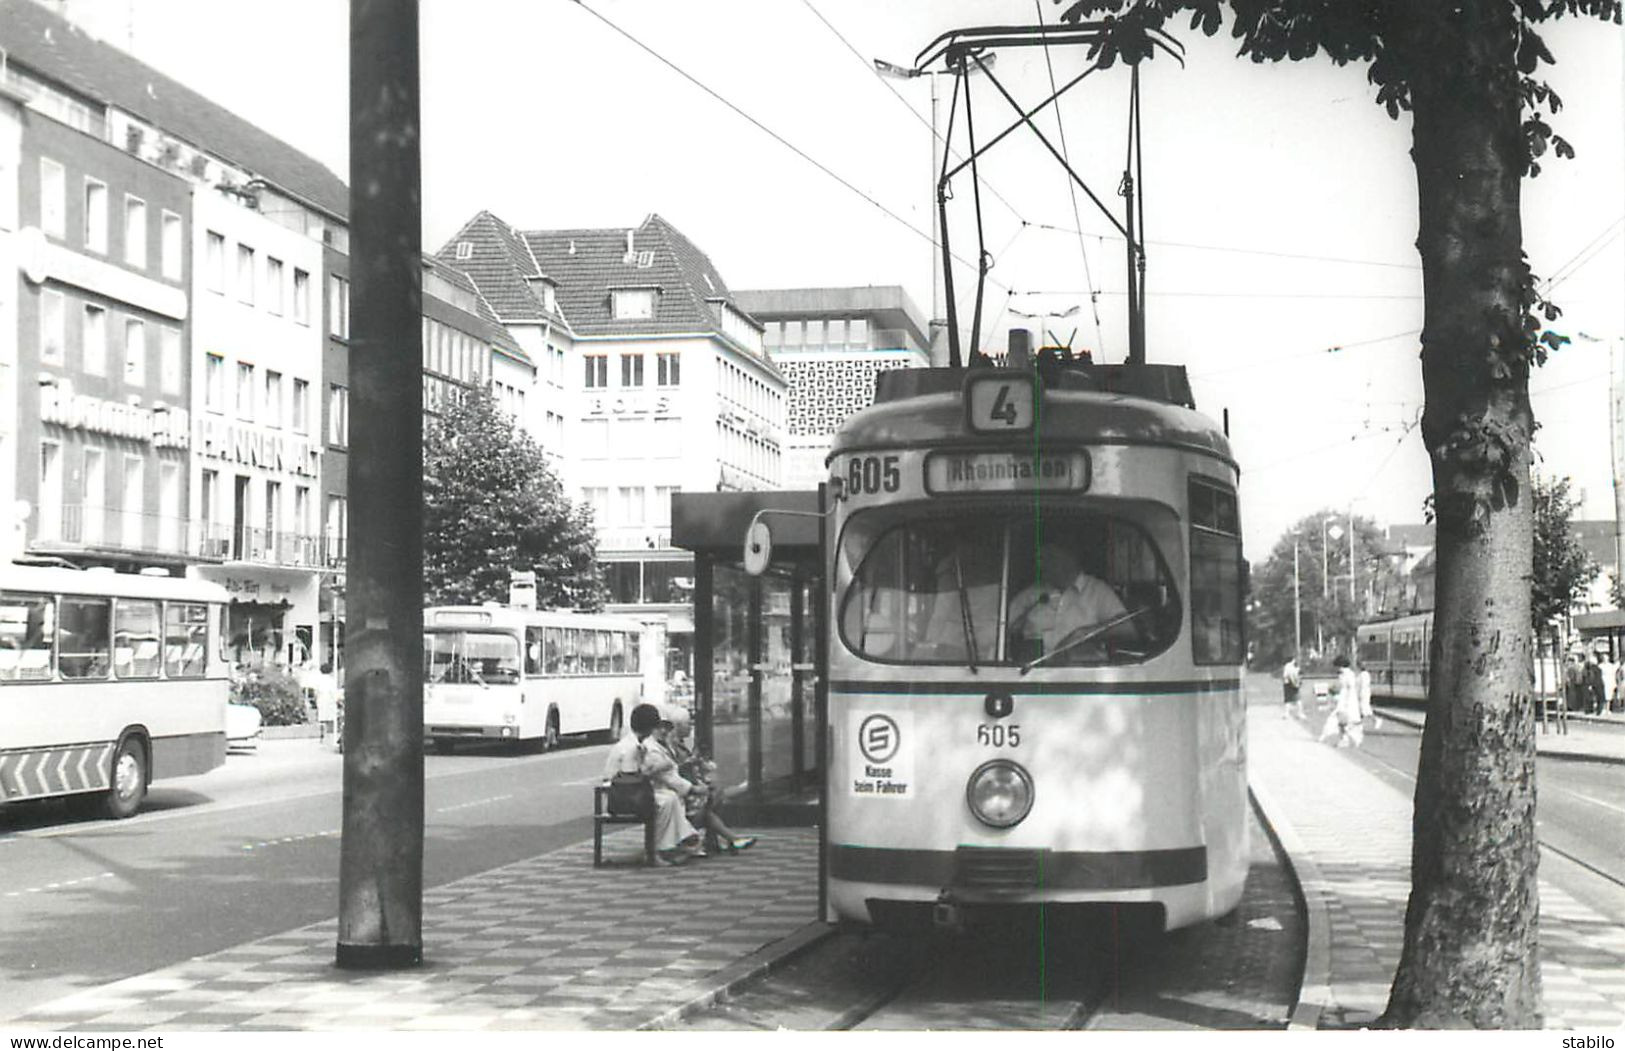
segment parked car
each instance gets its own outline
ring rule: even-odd
[[[262,716],[258,709],[251,705],[235,703],[227,703],[227,739],[228,749],[256,748],[262,733]]]

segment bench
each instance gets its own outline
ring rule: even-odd
[[[601,868],[604,864],[602,853],[604,825],[641,824],[644,829],[644,865],[653,866],[658,864],[656,848],[656,827],[653,815],[647,818],[635,815],[611,814],[608,807],[609,784],[594,785],[593,821],[594,825],[593,858],[593,868]]]

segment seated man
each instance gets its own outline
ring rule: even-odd
[[[1050,653],[1064,644],[1075,631],[1106,623],[1129,612],[1119,596],[1108,584],[1080,568],[1079,560],[1068,547],[1050,542],[1040,547],[1037,580],[1012,598],[1008,615],[1013,654],[1023,660]],[[1137,629],[1127,621],[1103,632],[1100,637],[1074,647],[1070,663],[1103,659],[1107,641],[1132,641],[1138,637]]]

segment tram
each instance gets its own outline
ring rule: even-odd
[[[1163,930],[1225,915],[1239,904],[1248,867],[1242,557],[1235,462],[1223,430],[1195,411],[1183,367],[1125,364],[1050,368],[927,368],[881,373],[874,404],[850,417],[835,435],[829,460],[826,580],[830,583],[826,888],[829,921],[883,927],[970,923],[978,912],[1126,908]]]

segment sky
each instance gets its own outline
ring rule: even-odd
[[[1047,0],[585,0],[420,0],[425,247],[433,251],[483,208],[522,229],[637,226],[652,211],[671,221],[711,257],[732,289],[901,284],[927,316],[932,309],[930,88],[926,79],[884,80],[870,66],[876,56],[906,67],[942,31],[974,25],[1054,22],[1058,9]],[[1335,67],[1328,60],[1259,65],[1237,58],[1226,30],[1212,40],[1177,25],[1186,64],[1160,58],[1142,71],[1143,193],[1148,243],[1148,360],[1188,366],[1199,409],[1218,419],[1226,409],[1241,473],[1247,553],[1260,560],[1294,520],[1327,506],[1389,523],[1418,522],[1431,479],[1419,432],[1421,288],[1409,119],[1389,120],[1359,66]],[[1554,328],[1574,339],[1532,378],[1538,472],[1573,479],[1586,518],[1613,518],[1607,403],[1609,348],[1625,342],[1625,33],[1613,25],[1571,20],[1544,31],[1558,62],[1546,75],[1566,104],[1553,123],[1579,153],[1523,183],[1525,251],[1565,315]],[[347,176],[347,5],[333,0],[70,0],[71,17]],[[980,165],[985,249],[994,259],[984,305],[983,343],[1019,323],[1115,362],[1126,355],[1124,247],[1111,225],[1029,133],[1021,130],[988,152]],[[1127,72],[1118,68],[1088,78],[1037,123],[1111,209],[1126,152]],[[1000,55],[992,72],[1018,100],[1030,104],[1083,69],[1081,51],[1024,49]],[[968,173],[956,180],[949,225],[960,314],[967,327],[973,306],[974,196]],[[978,76],[972,111],[981,142],[1010,121],[1010,107]],[[940,78],[945,125],[950,78]]]

